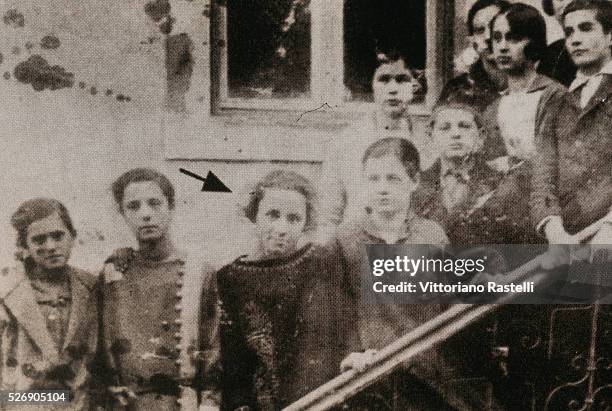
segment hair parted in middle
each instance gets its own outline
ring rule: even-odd
[[[251,222],[256,223],[260,203],[264,197],[266,189],[277,189],[295,191],[303,195],[306,200],[306,220],[304,230],[313,230],[316,226],[316,207],[317,197],[315,189],[310,180],[298,173],[286,170],[276,170],[269,173],[258,182],[250,194],[250,198],[244,210],[245,215]]]
[[[525,57],[529,60],[533,62],[539,61],[547,50],[546,25],[543,15],[534,7],[523,3],[514,3],[506,10],[501,12],[493,18],[490,24],[491,32],[493,34],[493,28],[496,20],[503,16],[507,19],[512,38],[520,40],[527,39],[529,42],[524,51]]]

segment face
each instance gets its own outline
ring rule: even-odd
[[[524,53],[525,47],[529,44],[529,40],[516,38],[510,30],[509,24],[505,15],[502,15],[495,19],[493,26],[492,43],[493,53],[498,69],[510,74],[520,74],[524,72],[529,62],[526,58]]]
[[[581,10],[569,13],[565,17],[564,26],[564,30],[566,38],[566,47],[573,61],[580,70],[589,74],[593,74],[600,70],[603,66],[610,58],[610,48],[612,44],[612,33],[604,33],[602,25],[595,19],[595,11],[589,10]]]
[[[473,114],[465,110],[449,108],[437,112],[432,132],[434,142],[442,151],[443,156],[450,159],[457,158],[462,158],[478,150],[480,141],[479,131]]]
[[[259,204],[256,219],[256,231],[262,253],[267,257],[275,257],[286,256],[297,250],[297,244],[304,231],[307,215],[306,211],[307,207],[306,198],[300,193],[294,190],[274,189],[270,188],[265,190],[264,195]]]
[[[406,68],[404,61],[401,59],[394,62],[381,64],[377,69],[373,78],[373,88],[375,101],[385,114],[395,118],[404,114],[408,105],[413,100],[416,81],[413,77],[411,71]]]
[[[28,254],[33,260],[36,265],[44,270],[51,270],[63,268],[67,265],[73,245],[74,238],[57,213],[55,213],[47,217],[36,221],[28,226],[26,242]]]
[[[169,206],[167,199],[157,183],[152,181],[144,181],[131,183],[126,186],[122,203],[122,208],[123,216],[127,224],[139,242],[157,241],[167,236],[172,219],[172,211]]]
[[[490,62],[494,62],[490,48],[491,35],[490,30],[490,23],[495,16],[499,13],[499,8],[496,6],[490,6],[478,11],[475,15],[473,21],[473,33],[471,37],[473,47],[481,58],[485,59]]]
[[[417,185],[417,181],[409,176],[399,159],[393,153],[379,158],[369,158],[364,165],[363,175],[367,189],[367,206],[371,208],[374,213],[385,213],[394,214],[407,211],[410,204],[410,197]]]
[[[552,0],[552,4],[555,18],[560,22],[562,21],[562,15],[563,11],[565,8],[572,0]]]

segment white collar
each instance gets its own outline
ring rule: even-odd
[[[576,78],[571,84],[568,90],[570,92],[572,92],[584,85],[591,79],[601,75],[608,74],[612,75],[612,60],[605,64],[599,72],[591,76],[587,76],[579,71],[576,74]]]

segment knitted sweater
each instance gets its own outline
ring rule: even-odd
[[[340,362],[349,349],[347,345],[347,332],[341,324],[343,309],[348,301],[343,291],[337,256],[329,252],[311,245],[307,245],[290,256],[268,260],[248,261],[241,257],[218,272],[218,287],[221,304],[221,321],[220,330],[223,373],[222,382],[222,410],[231,410],[247,405],[252,410],[275,410],[286,406],[338,374]]]

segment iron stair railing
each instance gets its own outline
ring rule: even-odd
[[[343,373],[286,407],[283,411],[304,411],[327,410],[333,407],[340,405],[369,386],[377,382],[411,359],[468,327],[472,323],[493,312],[516,297],[516,295],[506,294],[500,298],[498,303],[485,305],[471,304],[456,304],[438,316],[416,328],[382,349],[376,353],[369,368],[362,372],[351,370]],[[542,286],[551,280],[547,272],[541,269],[541,255],[504,276],[502,281],[497,280],[498,284],[528,281],[534,282],[534,287]]]

